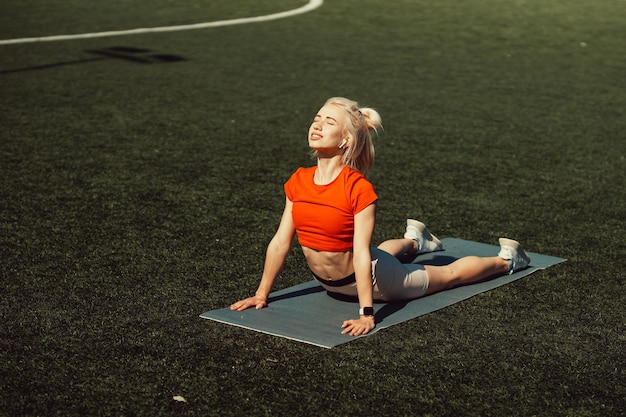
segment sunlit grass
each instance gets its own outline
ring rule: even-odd
[[[531,415],[582,416],[623,414],[626,395],[623,348],[625,176],[624,17],[623,2],[567,1],[385,2],[329,1],[313,13],[276,22],[197,31],[0,47],[0,245],[1,267],[0,410],[6,415],[364,415]],[[406,216],[421,218],[438,234],[495,244],[502,234],[521,240],[529,250],[566,258],[568,262],[458,304],[329,351],[202,320],[198,315],[252,293],[260,277],[265,246],[277,226],[284,201],[282,184],[298,166],[312,164],[306,145],[307,125],[326,97],[343,94],[380,110],[385,130],[376,141],[377,161],[370,177],[380,197],[375,242],[401,235]],[[0,38],[123,28],[130,25],[175,24],[206,18],[198,7],[222,19],[299,7],[304,1],[138,3],[30,2],[4,2],[0,7]],[[295,246],[276,288],[283,288],[310,279],[301,255]],[[179,60],[158,60],[163,54]]]

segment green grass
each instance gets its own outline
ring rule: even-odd
[[[626,413],[625,331],[626,107],[626,11],[622,0],[422,1],[327,0],[322,8],[308,14],[274,22],[165,34],[0,46],[0,336],[0,414],[8,416],[99,415],[108,416],[347,415],[502,416],[618,416]],[[312,116],[328,96],[344,95],[379,109],[386,130],[377,141],[377,161],[371,176],[380,197],[375,241],[400,236],[406,216],[423,219],[436,234],[493,243],[503,234],[521,240],[529,250],[567,258],[568,262],[448,308],[329,351],[204,320],[197,315],[253,293],[260,277],[265,246],[276,228],[284,201],[281,185],[298,166],[310,164],[305,134]],[[0,39],[200,22],[271,13],[305,4],[294,0],[210,2],[67,2],[5,1],[0,6]],[[133,56],[174,55],[184,60],[144,64],[94,53],[116,47],[150,50]],[[276,290],[310,279],[302,256],[295,246]]]

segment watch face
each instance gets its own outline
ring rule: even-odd
[[[374,311],[373,307],[365,307],[361,309],[361,314],[364,315],[369,316],[374,315]]]

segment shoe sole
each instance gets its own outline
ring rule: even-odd
[[[520,243],[512,239],[504,238],[499,238],[499,242],[500,246],[508,246],[512,248],[529,264],[530,264],[530,257],[528,256],[523,248]]]
[[[416,220],[412,219],[407,219],[407,224],[408,226],[412,226],[419,230],[426,238],[430,237],[430,240],[436,243],[436,244],[439,248],[439,250],[443,250],[443,246],[440,240],[434,235],[429,231],[425,224]]]

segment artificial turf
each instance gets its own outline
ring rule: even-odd
[[[0,46],[0,392],[0,414],[9,416],[98,415],[108,416],[229,415],[622,416],[626,411],[625,275],[626,105],[626,10],[621,0],[425,1],[328,0],[314,12],[284,20],[195,31]],[[439,311],[329,351],[204,320],[197,315],[253,293],[260,277],[265,247],[278,223],[284,201],[282,184],[297,167],[312,164],[306,145],[308,123],[327,97],[345,95],[380,110],[386,130],[376,139],[377,161],[370,177],[380,197],[375,242],[401,235],[406,217],[420,218],[437,234],[494,244],[503,234],[519,240],[531,251],[567,258],[569,262]],[[0,4],[1,39],[190,23],[272,13],[301,6],[304,0],[156,2],[7,1]],[[286,288],[311,278],[296,246],[275,288]]]

